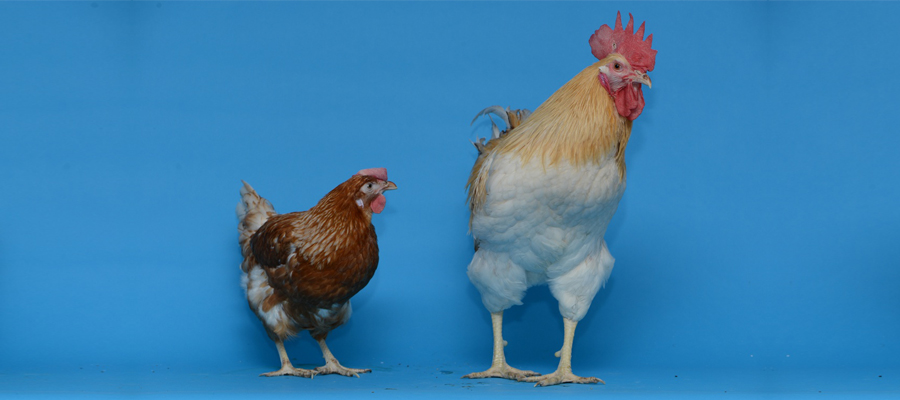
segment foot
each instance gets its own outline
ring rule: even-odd
[[[260,376],[272,377],[279,376],[294,376],[312,378],[319,372],[307,369],[295,368],[291,366],[284,366],[280,369],[272,372],[260,374]]]
[[[502,378],[520,381],[526,378],[540,376],[540,374],[534,371],[520,370],[512,367],[504,363],[505,364],[493,365],[487,370],[483,372],[471,373],[463,376],[462,378],[474,379],[493,378]]]
[[[347,368],[342,366],[336,362],[332,363],[330,362],[325,365],[317,368],[315,370],[316,373],[325,375],[328,374],[338,374],[349,377],[354,376],[358,378],[360,373],[369,373],[372,371],[369,369],[361,369]]]
[[[566,383],[574,383],[583,384],[600,383],[605,384],[604,380],[594,377],[580,377],[575,375],[570,372],[562,372],[558,370],[556,372],[546,375],[534,377],[527,377],[519,380],[521,381],[530,382],[536,382],[535,386],[548,386]]]

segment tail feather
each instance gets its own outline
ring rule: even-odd
[[[505,110],[503,107],[494,105],[486,108],[482,110],[476,115],[472,121],[473,124],[480,116],[488,116],[490,119],[490,114],[496,115],[502,119],[506,126],[505,130],[501,131],[491,117],[492,133],[490,140],[486,143],[484,138],[480,138],[477,142],[473,142],[480,156],[490,151],[497,143],[495,140],[506,135],[522,123],[531,115],[531,111],[524,109],[511,110],[508,106]]]
[[[242,180],[243,186],[240,191],[241,199],[236,208],[236,212],[239,222],[238,226],[239,236],[239,242],[241,247],[242,253],[245,258],[250,254],[250,239],[261,226],[271,217],[277,214],[269,201],[259,196],[253,188],[246,182]]]
[[[466,186],[468,190],[468,200],[470,211],[470,226],[476,210],[483,204],[486,193],[487,172],[490,168],[490,162],[487,155],[509,134],[528,119],[531,115],[531,111],[524,109],[511,110],[509,107],[505,108],[494,105],[481,110],[472,121],[474,123],[479,117],[492,114],[496,115],[502,119],[506,125],[506,129],[501,132],[491,117],[492,131],[492,137],[487,143],[483,137],[473,144],[478,151],[478,156],[475,162]]]

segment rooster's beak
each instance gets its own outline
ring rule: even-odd
[[[394,182],[387,181],[385,187],[384,185],[383,191],[392,190],[396,190],[397,188],[396,184],[392,183]]]
[[[634,83],[638,83],[646,85],[649,88],[647,89],[652,88],[652,84],[650,79],[648,75],[644,72],[639,72],[635,74],[635,77],[632,82]]]

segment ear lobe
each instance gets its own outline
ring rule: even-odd
[[[602,69],[598,75],[598,80],[599,80],[602,87],[612,96],[612,92],[608,75]]]

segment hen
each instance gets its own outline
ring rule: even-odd
[[[644,104],[641,84],[652,85],[646,71],[654,69],[656,50],[651,49],[652,35],[643,40],[644,24],[634,34],[633,17],[623,30],[620,13],[614,30],[605,24],[588,39],[593,55],[600,60],[582,71],[557,91],[530,115],[524,110],[509,111],[496,106],[483,110],[477,117],[494,112],[506,121],[508,129],[501,133],[495,126],[492,141],[475,143],[479,153],[468,182],[471,232],[474,238],[476,251],[467,271],[469,278],[480,292],[484,306],[491,312],[494,336],[493,363],[487,371],[465,375],[469,378],[499,377],[534,382],[540,386],[564,383],[598,383],[600,378],[574,376],[571,369],[571,353],[576,324],[584,317],[595,295],[608,278],[614,263],[604,240],[604,234],[625,189],[625,169],[624,154],[634,120],[641,114]],[[519,304],[529,286],[547,283],[564,319],[564,338],[557,370],[548,376],[516,369],[506,364],[502,334],[503,310]]]
[[[242,265],[242,282],[250,307],[262,322],[268,335],[276,344],[281,360],[281,368],[264,376],[292,375],[312,378],[317,374],[338,374],[349,376],[372,371],[343,367],[328,349],[325,340],[330,331],[346,322],[351,316],[350,298],[360,291],[374,275],[379,260],[376,233],[371,221],[372,213],[380,213],[385,206],[384,191],[396,189],[396,185],[388,180],[385,168],[364,169],[335,188],[308,211],[277,214],[269,201],[261,197],[245,181],[241,192],[241,201],[237,207],[239,241],[244,259]],[[320,346],[326,364],[313,370],[293,368],[282,341],[306,329]]]

